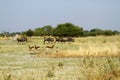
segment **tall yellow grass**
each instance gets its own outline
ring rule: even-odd
[[[60,49],[58,53],[52,53],[47,55],[47,56],[52,57],[77,57],[92,56],[100,57],[113,56],[111,57],[119,56],[120,54],[120,36],[106,36],[108,37],[103,36],[100,36],[96,37],[91,37],[81,38],[77,38],[76,39],[75,38],[76,42],[71,44],[75,44],[71,46],[71,45],[62,45],[62,47],[63,47],[65,46],[65,48],[67,49],[63,49],[63,48],[61,50]],[[78,48],[74,50],[73,48],[73,50],[69,49],[69,47],[74,47],[74,45],[77,45],[78,47]],[[67,46],[68,48],[66,48]]]

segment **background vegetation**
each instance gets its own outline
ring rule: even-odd
[[[16,34],[22,34],[27,36],[31,36],[29,37],[34,36],[44,36],[44,35],[48,36],[52,35],[50,36],[74,36],[72,37],[81,36],[83,37],[92,36],[104,35],[107,36],[116,35],[120,34],[120,32],[118,31],[107,30],[97,29],[99,28],[92,29],[88,31],[89,30],[83,30],[85,29],[79,26],[77,26],[71,23],[65,23],[63,24],[59,24],[55,27],[53,27],[49,25],[48,25],[34,29],[34,30],[29,29],[29,30],[21,32],[12,32],[14,33],[5,32],[5,31],[0,34],[0,36],[4,36],[4,35],[8,36],[12,36]]]

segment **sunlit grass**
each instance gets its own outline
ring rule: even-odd
[[[48,45],[53,45],[53,43],[48,44],[47,42],[44,46],[43,42],[43,38],[41,37],[31,37],[28,42],[22,45],[17,45],[17,42],[12,40],[5,40],[1,39],[0,42],[0,80],[111,80],[119,80],[120,78],[120,52],[120,36],[106,36],[108,37],[103,36],[99,36],[97,37],[75,38],[75,42],[71,43],[56,43],[54,48],[52,49],[46,49],[45,46]],[[40,46],[40,49],[38,50],[33,51],[29,51],[28,45],[32,46],[36,45]],[[58,46],[58,50],[56,53],[57,48]],[[29,53],[33,53],[32,55]]]

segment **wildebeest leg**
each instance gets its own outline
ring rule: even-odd
[[[20,41],[21,40],[17,39],[17,43],[19,46],[20,42]]]
[[[17,41],[17,44],[19,44],[19,41]]]
[[[47,42],[50,44],[50,41]]]
[[[45,40],[43,42],[45,45]]]

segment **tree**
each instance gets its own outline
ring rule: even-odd
[[[114,29],[113,34],[116,35],[120,34],[120,32],[115,30]]]
[[[0,36],[5,37],[11,36],[10,35],[10,33],[6,31],[2,31],[2,33],[0,33]]]
[[[29,36],[30,37],[34,35],[34,31],[30,29],[29,30],[25,32],[26,36]]]
[[[42,28],[36,28],[34,32],[35,36],[43,36],[45,33],[44,29]]]
[[[91,37],[92,36],[103,35],[104,33],[105,32],[101,29],[97,28],[93,29],[91,29],[90,32]]]
[[[81,36],[85,37],[90,36],[90,31],[86,30],[84,30],[83,33],[83,35]]]
[[[36,28],[34,32],[35,36],[41,36],[45,35],[49,36],[52,35],[53,28],[51,27],[53,26],[47,25],[45,26],[44,26],[41,28]]]
[[[78,36],[82,34],[83,30],[83,29],[77,26],[76,26],[71,23],[67,23],[63,24],[59,24],[55,29],[54,27],[53,34],[53,35],[58,36]]]
[[[45,35],[49,35],[48,36],[52,35],[52,30],[53,30],[52,26],[48,25],[47,25],[43,27],[43,29],[45,33]]]
[[[109,36],[113,35],[114,33],[110,30],[105,30],[104,33],[104,35]]]
[[[8,35],[13,36],[20,34],[19,35],[22,33],[18,32],[13,32]]]

